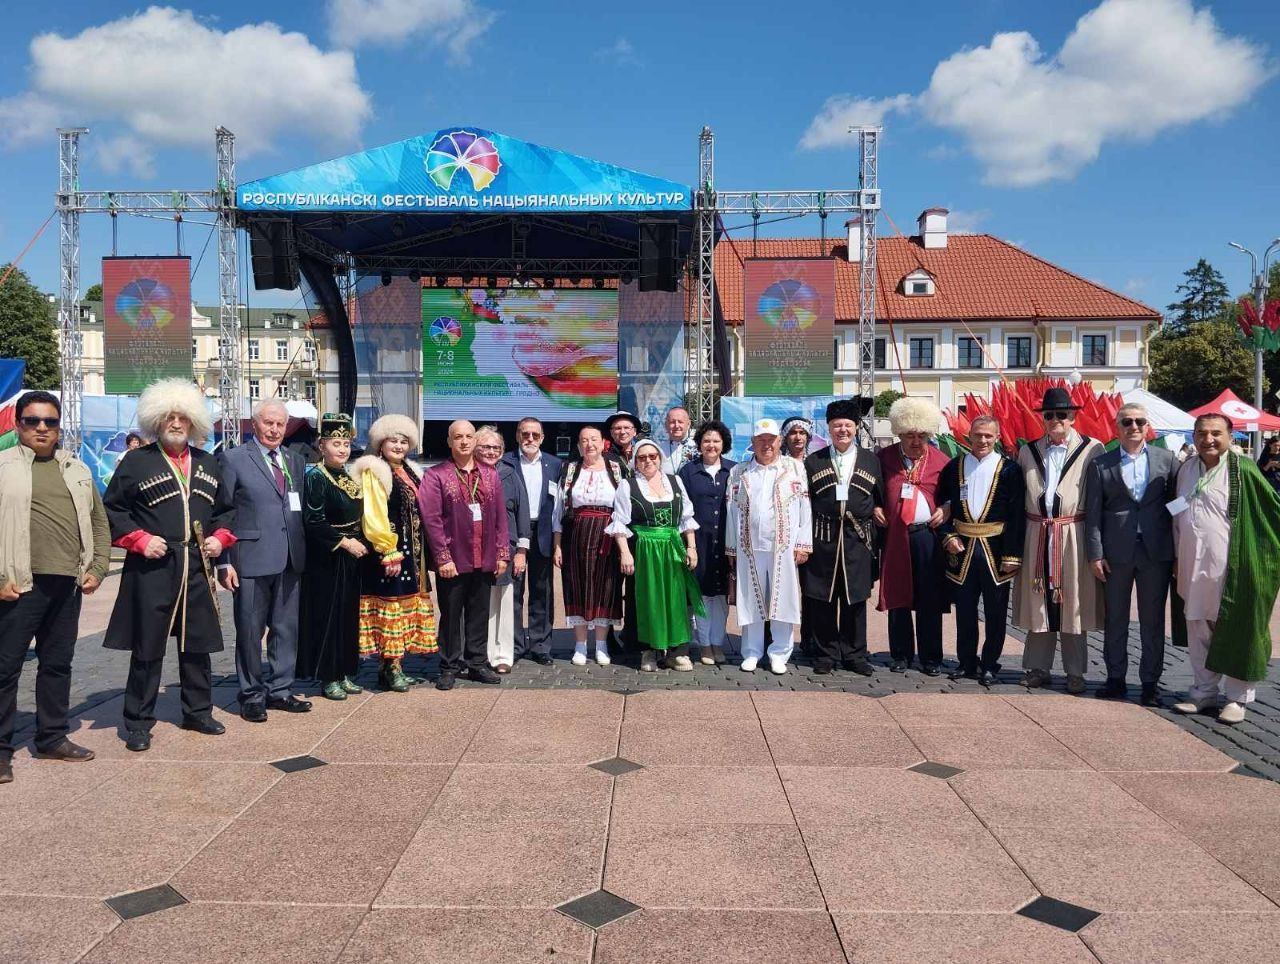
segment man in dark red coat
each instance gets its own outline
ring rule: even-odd
[[[943,587],[944,562],[934,531],[947,517],[936,498],[939,477],[949,459],[929,442],[941,425],[941,413],[933,403],[923,398],[903,397],[892,404],[889,416],[893,433],[901,439],[898,445],[885,447],[878,453],[886,490],[885,509],[877,509],[876,520],[885,530],[877,610],[887,611],[892,672],[904,673],[917,655],[923,674],[939,676],[942,662],[942,614],[950,609]]]

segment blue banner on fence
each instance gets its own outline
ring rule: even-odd
[[[720,402],[721,419],[731,431],[733,445],[728,457],[740,461],[750,455],[752,430],[755,422],[762,418],[773,418],[780,424],[788,418],[796,416],[807,418],[813,423],[814,434],[809,447],[811,453],[829,444],[825,419],[826,408],[835,396],[800,398],[770,397],[721,397]]]

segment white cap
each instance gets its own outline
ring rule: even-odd
[[[772,435],[777,436],[781,434],[778,423],[775,419],[769,418],[761,418],[755,422],[753,429],[752,438],[764,435]]]

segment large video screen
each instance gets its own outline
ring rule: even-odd
[[[506,421],[532,416],[549,421],[574,421],[613,411],[617,403],[618,297],[614,290],[515,288],[430,289],[422,290],[423,322],[423,419],[431,420],[466,418],[473,420]]]

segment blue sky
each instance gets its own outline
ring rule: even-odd
[[[887,215],[907,234],[925,207],[951,207],[954,227],[997,235],[1078,273],[1163,309],[1184,270],[1206,256],[1239,292],[1248,286],[1248,259],[1225,246],[1232,239],[1259,250],[1280,233],[1280,51],[1258,38],[1280,37],[1280,5],[1246,0],[1084,0],[885,3],[818,2],[706,4],[652,0],[644,5],[456,0],[327,0],[308,4],[229,1],[147,9],[110,0],[55,4],[13,0],[0,48],[0,262],[14,258],[53,209],[57,123],[89,125],[81,179],[86,188],[206,188],[213,178],[212,127],[221,122],[239,134],[241,181],[454,124],[471,124],[677,180],[696,179],[697,133],[705,123],[717,132],[717,183],[722,189],[839,188],[856,185],[854,141],[839,134],[850,120],[883,119],[880,179]],[[170,224],[121,218],[119,254],[170,254],[176,242]],[[42,289],[57,288],[56,221],[22,262]],[[83,286],[94,282],[111,240],[106,217],[83,222]],[[196,299],[215,300],[216,260],[211,244],[195,278]],[[814,224],[786,222],[761,229],[774,235],[817,234]],[[185,232],[187,252],[198,257],[209,231],[193,224]],[[285,296],[250,294],[252,304],[280,303]]]

